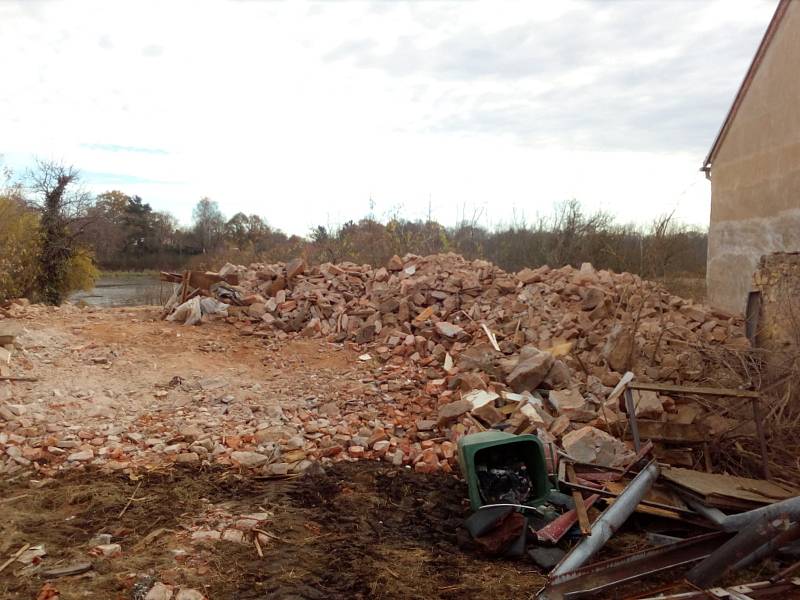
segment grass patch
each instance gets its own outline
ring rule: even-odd
[[[156,277],[160,274],[160,270],[150,269],[145,269],[141,270],[101,270],[99,277],[102,278],[116,278],[139,277]]]

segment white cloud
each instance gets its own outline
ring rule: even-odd
[[[515,215],[546,212],[554,201],[575,197],[590,207],[602,207],[626,220],[644,221],[673,208],[688,222],[706,223],[710,189],[698,171],[773,10],[774,0],[595,2],[278,3],[270,2],[28,2],[0,2],[0,46],[4,84],[0,91],[0,151],[11,166],[24,168],[34,155],[73,163],[88,173],[88,186],[102,192],[110,181],[135,181],[117,186],[188,222],[193,204],[204,194],[216,199],[225,213],[254,212],[290,232],[305,233],[312,224],[357,218],[366,213],[372,195],[378,215],[399,207],[408,218],[426,216],[430,200],[434,217],[451,224],[461,213],[483,207],[489,223],[508,221]]]

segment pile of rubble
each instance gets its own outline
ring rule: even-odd
[[[363,361],[376,364],[374,372],[380,395],[353,399],[344,407],[335,404],[314,407],[303,415],[304,433],[317,447],[316,457],[378,458],[426,471],[451,467],[459,436],[488,427],[518,433],[536,433],[544,442],[560,442],[567,451],[590,463],[622,464],[631,456],[614,427],[626,420],[619,392],[611,393],[628,370],[641,382],[743,384],[732,371],[720,372],[711,349],[734,351],[748,347],[741,319],[672,295],[660,286],[631,274],[595,270],[592,266],[526,269],[512,275],[488,262],[447,255],[393,257],[385,267],[328,263],[310,268],[301,258],[287,264],[238,266],[228,264],[218,273],[164,274],[168,280],[182,282],[168,306],[169,318],[189,314],[187,304],[212,300],[211,309],[201,319],[225,318],[244,334],[272,338],[324,336],[330,342],[357,344]],[[740,426],[736,420],[709,412],[707,407],[652,391],[635,391],[636,417],[684,426],[699,424],[713,437]]]

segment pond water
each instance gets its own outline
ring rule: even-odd
[[[159,281],[158,274],[126,274],[117,276],[101,277],[95,282],[94,288],[88,291],[80,291],[74,293],[67,299],[74,303],[82,301],[89,305],[109,307],[148,305],[163,305],[172,293],[172,284]]]

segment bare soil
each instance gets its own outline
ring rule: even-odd
[[[49,567],[91,560],[95,569],[85,575],[61,578],[54,582],[64,598],[130,598],[133,584],[147,574],[166,583],[202,589],[211,599],[328,598],[451,598],[508,597],[538,589],[544,579],[529,562],[488,559],[458,546],[458,529],[464,516],[465,485],[453,476],[426,475],[373,463],[344,463],[294,479],[278,480],[241,475],[228,469],[174,469],[143,474],[137,498],[120,518],[119,514],[139,484],[125,475],[86,471],[71,471],[39,490],[22,489],[13,482],[0,482],[0,517],[3,554],[27,542],[46,544]],[[256,546],[222,542],[199,546],[188,543],[186,530],[201,518],[209,504],[241,514],[265,509],[274,514],[267,528],[274,540],[258,554]],[[18,572],[19,565],[0,574],[0,598],[35,598],[44,580]],[[90,539],[100,533],[109,533],[124,547],[121,557],[106,559],[88,556]],[[174,549],[189,550],[176,560]]]
[[[44,544],[47,554],[41,566],[49,568],[90,561],[94,568],[86,574],[51,580],[64,600],[75,598],[132,599],[136,583],[152,577],[167,584],[201,589],[210,599],[329,598],[496,598],[532,593],[545,581],[530,562],[489,559],[459,545],[458,527],[467,513],[465,485],[457,477],[440,473],[427,475],[377,462],[337,463],[301,476],[270,478],[219,465],[183,467],[150,460],[118,473],[88,465],[55,472],[0,474],[0,563],[24,544]],[[14,397],[37,403],[54,422],[82,423],[88,429],[96,419],[90,411],[95,402],[71,397],[76,390],[110,391],[117,402],[118,417],[136,425],[169,417],[170,410],[208,410],[207,402],[193,402],[190,395],[171,391],[168,398],[153,398],[153,389],[175,377],[219,377],[244,388],[258,382],[271,392],[248,400],[250,406],[292,403],[310,394],[330,398],[345,396],[358,386],[362,367],[351,349],[333,349],[322,340],[302,340],[274,343],[240,335],[223,322],[188,328],[153,320],[158,313],[151,309],[108,309],[100,311],[50,312],[22,320],[29,351],[14,358],[17,373],[38,376],[37,383],[14,384]],[[213,524],[218,513],[245,514],[262,510],[273,514],[264,527],[271,539],[259,555],[254,543],[193,543],[190,532]],[[46,581],[37,571],[15,562],[0,574],[0,599],[34,599]],[[123,547],[121,556],[106,558],[89,555],[92,539],[105,532]],[[86,357],[111,352],[111,365],[96,364]],[[120,516],[135,491],[135,499]]]
[[[137,600],[136,587],[154,581],[201,590],[211,600],[246,599],[531,598],[546,580],[529,559],[511,560],[485,557],[463,541],[459,527],[468,513],[466,485],[456,476],[443,473],[425,474],[375,461],[343,462],[312,468],[302,476],[272,477],[205,461],[192,467],[174,464],[156,451],[142,447],[140,456],[124,457],[126,467],[111,472],[103,459],[84,464],[32,461],[36,469],[0,474],[0,564],[24,544],[43,544],[47,553],[41,566],[47,569],[90,561],[93,569],[84,574],[49,581],[60,593],[60,599]],[[27,331],[22,337],[27,349],[13,358],[15,373],[36,376],[39,381],[12,385],[13,400],[46,419],[58,439],[66,430],[98,432],[110,422],[170,441],[180,424],[201,413],[217,420],[220,435],[235,435],[243,417],[253,422],[264,419],[271,408],[294,409],[313,396],[318,402],[343,401],[369,389],[371,368],[358,360],[358,350],[313,339],[281,342],[240,335],[235,328],[221,322],[185,327],[163,323],[154,309],[106,309],[95,311],[34,311],[20,322]],[[192,532],[217,527],[224,517],[266,512],[271,516],[261,526],[270,541],[257,547],[249,532],[242,543],[223,541],[197,543]],[[40,571],[15,562],[0,573],[0,599],[35,599],[46,582]],[[633,521],[603,549],[600,559],[642,548],[643,538]],[[174,377],[189,381],[208,379],[224,381],[225,389],[208,396],[194,389],[165,388]],[[122,548],[121,555],[107,558],[90,555],[93,538],[106,533]],[[681,579],[668,573],[645,587]],[[230,393],[233,403],[224,406],[213,396]],[[740,580],[755,580],[764,572],[737,575]],[[102,402],[114,415],[95,411]],[[638,583],[624,591],[642,590]],[[608,596],[624,597],[619,590]]]

